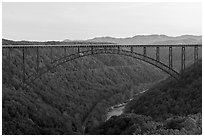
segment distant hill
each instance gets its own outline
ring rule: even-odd
[[[73,41],[69,39],[65,39],[65,40],[62,41],[64,42],[68,42]]]
[[[182,39],[175,39],[171,40],[161,41],[151,43],[151,44],[155,44],[158,45],[156,44],[162,45],[177,44],[202,44],[202,41],[201,40],[197,40],[193,38],[186,38]]]
[[[90,39],[86,41],[97,42],[108,42],[120,44],[146,44],[144,45],[149,44],[201,44],[202,42],[202,36],[188,35],[183,35],[175,37],[172,37],[164,35],[137,35],[133,37],[123,38],[105,37],[98,37],[91,39]]]
[[[74,40],[66,39],[62,41],[46,41],[42,42],[36,41],[15,41],[6,39],[2,39],[2,45],[56,45],[75,44],[133,44],[138,45],[145,44],[143,45],[152,44],[161,44],[159,45],[166,44],[202,44],[202,36],[188,35],[183,35],[175,37],[168,36],[164,35],[160,35],[154,34],[156,35],[138,35],[131,37],[123,38],[105,37],[96,37],[92,39],[84,40]]]
[[[83,41],[73,41],[69,40],[59,41],[46,41],[42,42],[38,41],[15,41],[6,39],[2,39],[2,45],[61,45],[76,44],[111,44],[113,43],[105,42],[99,42]]]

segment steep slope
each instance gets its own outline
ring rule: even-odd
[[[157,120],[160,120],[165,119],[173,115],[179,115],[181,116],[191,114],[195,114],[201,112],[202,108],[202,67],[201,60],[198,65],[199,66],[193,66],[193,65],[188,68],[185,73],[184,78],[185,81],[176,81],[169,79],[162,82],[152,88],[146,93],[139,98],[132,101],[128,104],[126,108],[126,112],[133,112],[137,114],[147,115]]]
[[[188,134],[202,134],[202,71],[202,63],[200,60],[197,66],[190,66],[186,71],[184,77],[185,81],[177,81],[170,78],[159,83],[154,86],[144,93],[137,96],[126,105],[124,114],[120,116],[115,116],[111,118],[106,122],[102,123],[97,127],[93,128],[93,130],[88,134],[140,134],[144,135],[161,134],[171,135]]]

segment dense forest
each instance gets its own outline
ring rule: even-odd
[[[166,77],[166,74],[152,66],[129,57],[125,57],[117,55],[95,55],[77,59],[66,63],[56,68],[37,79],[32,84],[29,89],[23,87],[22,78],[22,68],[21,64],[22,52],[20,49],[12,49],[11,53],[10,62],[8,62],[8,51],[3,48],[2,57],[2,134],[83,134],[88,133],[106,119],[104,115],[106,109],[114,104],[119,103],[130,98],[130,91],[139,92],[138,88],[142,84],[156,82]],[[36,70],[36,57],[32,54],[36,53],[29,48],[26,52],[26,77]],[[46,66],[49,67],[50,59],[50,54],[45,49],[40,51],[40,67]],[[64,52],[56,49],[53,52],[53,60],[61,57]]]
[[[170,78],[160,82],[152,87],[146,92],[137,96],[131,101],[126,105],[124,112],[121,116],[115,116],[111,118],[107,121],[102,123],[98,126],[94,128],[90,133],[93,134],[140,134],[144,135],[159,134],[169,135],[180,134],[202,134],[202,61],[200,60],[197,65],[193,65],[187,68],[184,74],[184,80],[180,81]]]

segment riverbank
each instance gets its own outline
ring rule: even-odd
[[[122,103],[112,106],[107,109],[106,117],[106,121],[112,117],[113,116],[117,116],[122,115],[126,104],[134,98],[132,98]],[[142,94],[146,92],[147,91],[149,90],[147,89],[145,89],[140,92],[134,95],[135,96],[139,96],[137,95]]]

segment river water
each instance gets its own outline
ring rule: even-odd
[[[106,115],[106,121],[112,117],[113,116],[118,116],[122,114],[126,104],[134,98],[130,98],[132,99],[129,99],[129,101],[123,102],[123,103],[112,106],[108,109],[108,111]],[[145,93],[148,89],[146,89],[136,94],[135,96],[137,96],[137,95]]]

